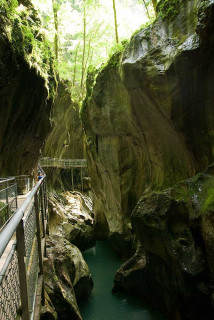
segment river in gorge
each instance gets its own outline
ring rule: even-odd
[[[112,249],[108,241],[98,241],[96,246],[84,252],[83,255],[85,260],[88,265],[94,281],[94,288],[90,297],[87,301],[83,301],[79,304],[80,310],[83,320],[166,320],[161,314],[149,307],[137,298],[126,293],[120,292],[113,295],[111,292],[113,285],[113,280],[115,275],[121,264],[121,260],[116,255]]]

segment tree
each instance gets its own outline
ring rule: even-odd
[[[83,95],[84,78],[85,68],[85,59],[86,43],[86,0],[82,0],[84,1],[83,4],[84,8],[83,6],[83,45],[82,62],[82,68],[81,83],[81,87],[82,97]]]
[[[55,56],[58,63],[59,51],[59,30],[58,13],[58,9],[57,5],[56,0],[52,0],[52,4],[54,17],[54,26],[55,30],[54,41],[54,48]]]
[[[61,79],[70,79],[71,83],[71,93],[74,101],[80,101],[84,98],[85,92],[87,69],[91,65],[97,68],[107,61],[107,60],[114,52],[120,48],[119,41],[129,38],[135,30],[139,28],[146,19],[146,12],[143,0],[114,0],[110,1],[90,0],[31,0],[40,12],[43,20],[43,29],[49,41],[57,60],[59,75]],[[144,0],[148,8],[150,19],[152,19],[152,0]],[[118,36],[118,23],[120,20],[120,27]],[[133,9],[136,4],[139,10]],[[135,13],[138,16],[134,18]],[[126,14],[130,11],[130,15]]]
[[[145,0],[143,0],[144,5],[147,13],[147,15],[150,21],[150,17],[148,8]]]
[[[79,47],[80,43],[78,43],[78,44],[75,51],[75,59],[74,63],[73,76],[72,85],[74,88],[76,79],[77,63],[77,59]]]
[[[157,15],[156,6],[157,8],[157,0],[152,0],[152,4],[154,9],[155,15]]]
[[[114,13],[114,17],[115,31],[116,43],[119,43],[118,31],[117,18],[117,14],[115,0],[113,0],[113,7]]]

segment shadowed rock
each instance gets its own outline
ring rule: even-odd
[[[47,241],[47,257],[44,261],[45,287],[46,295],[46,307],[42,309],[42,314],[41,319],[55,318],[59,320],[68,320],[72,319],[77,320],[82,320],[77,303],[77,300],[86,299],[89,297],[93,288],[93,282],[87,265],[83,258],[81,253],[77,248],[62,237],[58,236],[52,236]]]
[[[116,275],[114,291],[123,289],[136,293],[164,312],[171,319],[213,319],[214,311],[213,297],[214,263],[214,179],[214,166],[211,166],[204,172],[192,178],[176,184],[173,188],[160,192],[153,192],[141,198],[132,214],[132,224],[137,237],[141,245],[135,256],[123,265]]]
[[[92,187],[96,195],[94,204],[96,229],[98,237],[107,237],[115,233],[121,235],[121,242],[124,234],[131,234],[130,217],[132,211],[145,190],[159,190],[168,187],[181,180],[192,176],[214,160],[213,153],[214,138],[213,133],[214,111],[213,91],[214,71],[213,1],[188,0],[177,2],[177,13],[163,20],[159,17],[154,24],[135,33],[131,39],[124,52],[116,53],[109,62],[98,74],[83,105],[82,117],[86,133],[87,141],[88,164]]]

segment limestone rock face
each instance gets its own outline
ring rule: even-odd
[[[85,149],[85,136],[79,114],[79,106],[72,101],[69,87],[66,82],[60,81],[58,87],[57,97],[54,103],[52,115],[53,127],[47,139],[43,152],[44,156],[56,158],[78,159],[82,159],[86,158]],[[47,168],[46,171],[48,179],[49,188],[56,190],[60,190],[64,186],[66,189],[71,190],[72,183],[70,170],[51,168]],[[76,176],[81,170],[74,170],[74,177],[76,181]]]
[[[0,176],[24,174],[30,174],[38,159],[40,151],[45,139],[51,128],[50,119],[50,113],[52,105],[56,83],[54,76],[52,59],[48,47],[46,49],[45,54],[42,48],[46,46],[44,38],[38,31],[41,27],[41,23],[33,6],[28,6],[30,0],[22,3],[28,7],[22,6],[22,10],[17,9],[16,18],[12,21],[6,14],[7,10],[6,6],[10,6],[10,2],[5,1],[0,7],[0,114]],[[24,33],[25,29],[30,35],[30,40]]]
[[[181,2],[177,15],[171,19],[158,19],[154,24],[136,33],[133,37],[123,53],[117,53],[98,74],[93,89],[88,92],[88,96],[84,104],[83,120],[87,138],[87,150],[92,188],[96,194],[94,207],[96,215],[97,234],[100,236],[118,234],[131,238],[130,229],[130,215],[140,197],[146,189],[159,189],[168,187],[180,180],[194,175],[213,161],[213,124],[214,120],[213,93],[214,62],[213,1],[186,0]]]
[[[83,251],[94,246],[96,242],[94,228],[94,215],[92,209],[92,202],[90,198],[81,194],[77,192],[71,192],[73,193],[67,191],[57,196],[57,199],[53,197],[49,199],[50,211],[49,227],[49,231],[51,235],[60,235],[76,246],[82,251]]]
[[[44,154],[51,157],[62,158],[71,158],[82,159],[84,156],[84,134],[79,115],[79,107],[72,101],[70,92],[70,88],[66,82],[60,81],[58,87],[57,97],[54,103],[53,108],[52,121],[53,119],[54,124],[53,128],[46,142],[44,150]]]
[[[48,319],[69,320],[71,319],[78,320],[82,319],[78,308],[77,301],[83,298],[88,298],[93,288],[93,282],[86,263],[85,262],[80,251],[73,245],[68,242],[65,238],[58,236],[51,236],[47,241],[47,257],[44,261],[45,284],[46,302],[46,307],[42,309],[41,319]]]
[[[153,192],[141,198],[132,214],[132,224],[136,235],[141,245],[141,250],[137,251],[134,257],[123,265],[115,277],[115,290],[125,289],[136,293],[150,301],[154,305],[166,313],[170,319],[213,319],[214,313],[213,295],[214,263],[214,166],[210,166],[206,171],[192,178],[176,184],[174,187],[161,192]]]

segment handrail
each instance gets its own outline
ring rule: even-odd
[[[40,158],[40,164],[44,167],[49,167],[66,168],[80,168],[78,167],[86,168],[87,166],[87,160],[85,159],[66,159],[60,158],[42,157],[44,158]]]
[[[46,176],[44,172],[42,177],[37,183],[23,203],[20,207],[6,223],[0,233],[0,257],[2,265],[0,271],[0,320],[16,320],[20,313],[22,320],[32,320],[38,311],[38,307],[35,303],[37,297],[41,295],[42,288],[39,284],[44,280],[43,275],[43,256],[45,252],[45,239],[47,222],[48,218],[47,211],[47,195]]]
[[[15,177],[10,177],[8,178],[0,178],[0,183],[3,183],[11,181],[15,179]]]
[[[9,242],[16,229],[20,222],[23,217],[26,210],[30,204],[37,191],[38,191],[40,186],[42,182],[45,178],[45,176],[43,176],[38,182],[24,202],[17,211],[13,215],[8,223],[1,232],[0,235],[0,257],[1,257]]]

